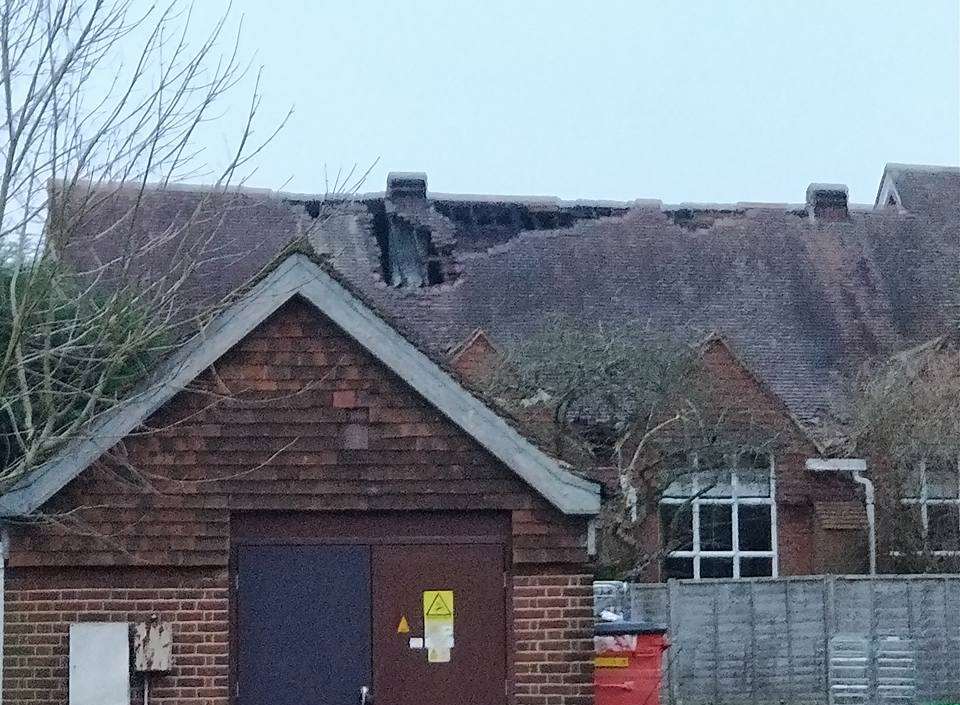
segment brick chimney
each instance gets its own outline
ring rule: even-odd
[[[828,222],[843,221],[848,219],[848,190],[846,185],[836,184],[813,183],[808,186],[806,193],[807,212],[811,220],[818,222]]]
[[[386,196],[388,200],[395,200],[403,198],[421,200],[425,200],[427,192],[427,175],[423,172],[390,172],[387,177],[387,185]]]

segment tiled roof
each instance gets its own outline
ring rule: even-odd
[[[328,256],[342,276],[424,348],[442,354],[481,327],[500,345],[537,329],[548,315],[560,313],[582,321],[669,332],[692,342],[709,333],[721,333],[743,362],[814,432],[828,437],[844,415],[853,373],[866,358],[893,352],[942,333],[952,317],[960,265],[960,205],[949,202],[891,209],[851,208],[848,218],[815,223],[802,206],[729,205],[665,207],[655,201],[585,203],[538,199],[432,197],[411,207],[378,193],[356,198],[317,218],[319,200],[242,192],[229,196],[232,207],[217,222],[216,241],[223,263],[206,266],[192,278],[198,297],[215,300],[241,284],[300,232],[309,232],[313,245]],[[383,252],[392,214],[419,227],[442,223],[443,256],[452,258],[445,283],[429,287],[395,288],[385,284]],[[186,213],[203,192],[148,190],[136,232],[144,236],[164,231],[167,223]],[[118,241],[100,237],[89,246],[72,249],[74,259],[104,258]],[[89,223],[94,233],[120,211],[107,209]],[[911,178],[950,182],[936,171],[920,169]],[[914,185],[910,194],[944,192],[935,185]],[[160,250],[151,253],[155,266],[164,263]]]
[[[942,210],[947,207],[960,208],[960,168],[901,164],[887,164],[884,175],[891,179],[898,195],[901,207],[911,212],[920,213]]]

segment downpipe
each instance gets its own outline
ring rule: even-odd
[[[863,476],[859,470],[852,473],[853,480],[864,487],[865,499],[865,504],[868,527],[869,559],[869,574],[872,576],[876,575],[877,570],[876,545],[876,533],[875,494],[874,485],[871,480]]]

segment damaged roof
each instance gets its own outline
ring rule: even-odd
[[[190,338],[159,365],[150,378],[122,402],[91,422],[58,453],[0,497],[0,517],[28,516],[173,397],[188,387],[189,383],[293,297],[299,297],[316,308],[425,399],[564,514],[593,515],[600,509],[600,485],[571,472],[568,467],[542,451],[490,406],[461,385],[448,371],[433,361],[339,281],[337,275],[315,258],[289,247],[243,288],[226,309],[219,311],[201,333]]]
[[[109,227],[119,216],[126,218],[134,191],[120,188],[76,227],[61,251],[80,265],[109,260],[129,231],[138,242],[151,240],[206,199],[219,259],[200,267],[190,278],[198,301],[218,300],[242,284],[292,239],[303,233],[365,299],[395,322],[423,348],[442,356],[480,327],[498,344],[508,344],[538,328],[547,316],[561,314],[584,323],[634,326],[690,341],[717,332],[816,438],[828,443],[843,426],[854,374],[865,359],[886,355],[942,333],[956,314],[960,252],[960,200],[951,189],[960,176],[958,169],[891,167],[883,173],[900,187],[897,206],[849,207],[842,192],[811,189],[807,204],[662,205],[659,201],[611,202],[567,202],[556,199],[435,195],[426,191],[426,176],[406,173],[383,193],[331,198],[238,191],[211,197],[203,189],[148,190],[129,229]],[[142,272],[166,265],[170,244],[148,250],[139,265]]]

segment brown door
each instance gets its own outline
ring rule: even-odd
[[[374,696],[377,705],[499,705],[505,702],[506,655],[504,565],[504,546],[486,544],[442,545],[380,545],[373,548],[372,573]],[[448,654],[443,652],[449,644],[434,644],[441,649],[431,657],[426,645],[418,641],[425,638],[424,592],[431,602],[433,626],[452,623],[453,639]],[[443,600],[449,592],[453,593],[452,606],[447,606]]]

